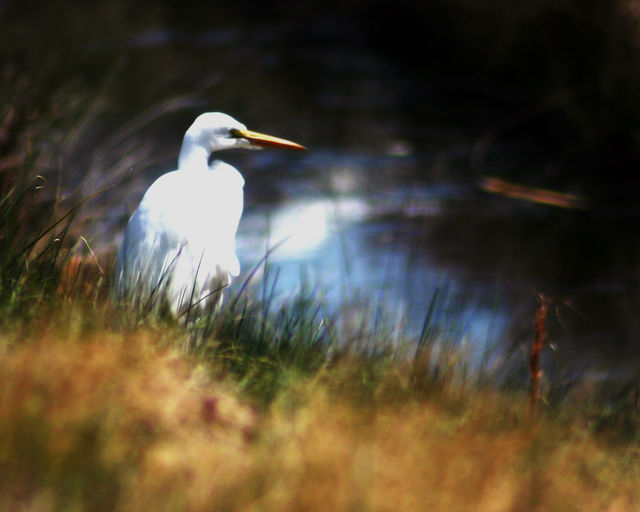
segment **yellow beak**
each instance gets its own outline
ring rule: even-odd
[[[294,142],[284,139],[248,130],[234,129],[230,132],[233,137],[248,139],[253,144],[262,147],[271,147],[296,150],[306,150],[307,148]]]

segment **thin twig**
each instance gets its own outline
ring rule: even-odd
[[[533,415],[536,411],[536,406],[539,399],[539,391],[541,378],[543,373],[540,364],[540,354],[547,341],[547,334],[545,325],[549,307],[554,301],[542,294],[538,294],[539,306],[534,318],[535,334],[529,361],[531,382],[530,401],[530,413]]]

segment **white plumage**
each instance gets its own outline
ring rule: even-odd
[[[226,114],[218,113],[207,113],[199,116],[186,132],[180,153],[177,170],[162,175],[148,189],[128,223],[117,259],[114,288],[119,300],[149,309],[165,302],[176,317],[193,305],[200,309],[217,308],[222,302],[224,290],[239,273],[240,267],[235,251],[235,236],[242,212],[244,179],[234,167],[216,159],[210,166],[208,160],[212,152],[232,148],[259,148],[267,146],[294,149],[305,149],[296,143],[247,130],[245,126]]]

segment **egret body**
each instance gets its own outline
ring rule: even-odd
[[[235,168],[219,160],[208,163],[211,152],[233,148],[259,149],[265,147],[277,147],[300,150],[305,148],[293,142],[251,131],[230,116],[222,113],[206,113],[198,116],[185,134],[178,161],[178,169],[160,176],[149,188],[129,220],[117,258],[114,288],[118,299],[147,308],[165,303],[176,317],[193,305],[201,309],[218,307],[222,303],[223,291],[239,273],[240,267],[235,251],[235,236],[242,212],[244,178]]]

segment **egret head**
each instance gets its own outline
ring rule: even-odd
[[[243,124],[226,114],[218,112],[210,112],[199,115],[185,134],[185,139],[196,145],[206,148],[210,152],[234,148],[259,149],[266,147],[278,147],[288,149],[304,150],[303,146],[290,141],[248,130]]]
[[[238,147],[250,147],[248,141],[231,136],[233,130],[246,130],[246,126],[226,114],[218,112],[210,112],[199,115],[187,131],[185,135],[185,139],[196,145],[203,147],[209,152]]]

